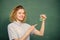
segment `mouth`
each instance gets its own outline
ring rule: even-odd
[[[19,18],[24,18],[24,16],[19,16]]]

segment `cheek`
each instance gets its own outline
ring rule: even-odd
[[[19,18],[20,15],[18,14],[16,14],[16,18]]]
[[[24,14],[24,18],[26,18],[26,14]]]
[[[25,17],[27,15],[24,14],[23,16]]]

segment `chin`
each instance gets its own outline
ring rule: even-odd
[[[18,19],[22,21],[24,19]]]

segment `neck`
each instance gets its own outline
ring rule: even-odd
[[[21,23],[22,23],[22,22],[18,20],[15,22]]]

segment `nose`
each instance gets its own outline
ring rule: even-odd
[[[23,15],[23,13],[18,13],[21,15]]]

